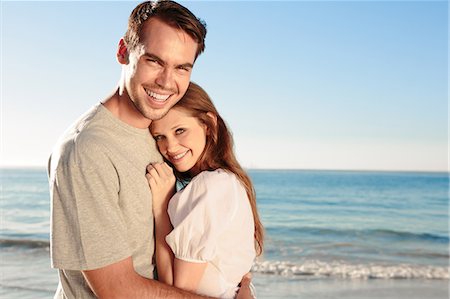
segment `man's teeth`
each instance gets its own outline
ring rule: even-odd
[[[152,97],[157,101],[164,101],[168,99],[170,95],[164,95],[158,94],[152,91],[148,90],[146,90],[147,94],[151,97]]]
[[[175,161],[176,160],[180,159],[186,155],[188,151],[185,152],[172,157]]]

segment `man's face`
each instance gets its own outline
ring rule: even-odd
[[[126,68],[125,86],[130,97],[139,111],[147,118],[151,120],[156,120],[162,118],[174,104],[178,102],[185,93],[188,87],[198,45],[195,40],[183,31],[172,27],[157,19],[152,18],[146,22],[141,33],[141,45],[129,52],[129,62]]]

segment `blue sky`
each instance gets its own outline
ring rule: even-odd
[[[254,168],[273,168],[446,171],[448,164],[448,3],[444,1],[292,1],[286,2],[264,1],[182,1],[186,6],[207,23],[208,29],[205,52],[197,60],[192,79],[206,89],[233,131],[239,159],[244,166]],[[138,2],[15,2],[2,1],[1,73],[1,166],[44,166],[54,144],[65,129],[81,114],[113,91],[120,77],[120,67],[115,58],[116,45],[126,29],[128,15]]]

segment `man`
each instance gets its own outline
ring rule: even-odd
[[[52,266],[59,269],[59,284],[55,298],[195,298],[199,297],[153,280],[154,265],[152,264],[154,249],[151,193],[144,173],[148,164],[162,161],[148,128],[152,120],[161,118],[185,93],[189,84],[192,68],[197,57],[204,50],[205,26],[186,8],[172,1],[155,2],[146,2],[137,6],[130,15],[128,29],[124,38],[119,42],[117,58],[122,67],[122,75],[116,92],[82,116],[63,136],[56,146],[49,160],[49,179],[52,202],[51,235],[51,250]]]

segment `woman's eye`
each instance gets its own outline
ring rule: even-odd
[[[158,141],[162,140],[164,136],[160,135],[156,135],[155,137],[154,135],[154,139],[157,141]]]
[[[176,135],[177,135],[181,134],[185,132],[185,129],[181,128],[175,130]]]

